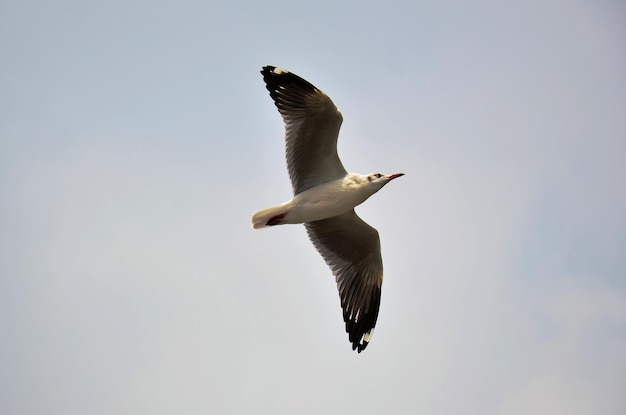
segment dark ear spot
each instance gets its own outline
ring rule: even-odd
[[[372,176],[369,176],[367,177],[369,182],[372,182],[373,179]]]

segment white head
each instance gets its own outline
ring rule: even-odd
[[[350,200],[351,207],[357,206],[362,203],[392,180],[405,174],[399,173],[388,175],[380,173],[374,173],[366,175],[363,175],[355,173],[349,173],[344,180],[342,185],[345,190],[349,190],[347,199]]]
[[[388,183],[392,180],[396,178],[400,177],[404,175],[404,173],[397,173],[389,175],[378,173],[373,173],[366,176],[369,184],[374,187],[378,190]]]

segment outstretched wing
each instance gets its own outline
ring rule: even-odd
[[[268,90],[285,123],[286,135],[286,154],[288,170],[292,184],[294,195],[302,192],[312,187],[344,176],[346,172],[337,154],[337,142],[339,130],[343,119],[341,113],[326,94],[305,80],[285,70],[271,66],[264,66],[261,72]]]
[[[352,347],[360,352],[365,349],[370,340],[379,312],[383,271],[379,237],[377,231],[357,216],[354,209],[341,215],[305,224],[309,237],[332,271],[336,279],[343,311],[343,317]]]

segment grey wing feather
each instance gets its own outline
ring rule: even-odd
[[[285,123],[286,156],[288,169],[294,193],[298,194],[312,187],[344,176],[346,172],[337,154],[337,142],[339,130],[343,119],[341,114],[332,101],[326,94],[305,80],[287,71],[271,66],[264,66],[261,72],[267,88]]]
[[[379,237],[377,231],[358,217],[353,210],[344,214],[319,221],[304,223],[311,240],[330,268],[335,276],[343,310],[343,317],[352,347],[360,352],[366,347],[374,329],[379,312],[383,271]]]

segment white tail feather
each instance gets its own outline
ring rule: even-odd
[[[254,229],[259,229],[268,226],[268,221],[272,218],[286,212],[286,209],[284,205],[279,205],[254,212],[252,218],[251,222]]]

